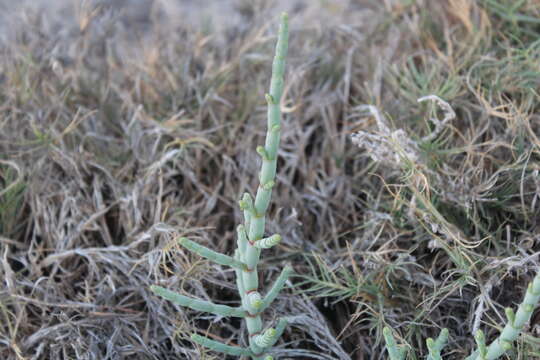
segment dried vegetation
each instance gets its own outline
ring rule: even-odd
[[[291,11],[291,37],[278,176],[267,226],[268,233],[280,232],[284,239],[274,256],[264,257],[262,283],[270,284],[285,261],[292,263],[298,275],[277,300],[273,314],[293,317],[282,341],[281,357],[309,359],[384,359],[382,329],[387,324],[410,348],[411,360],[426,354],[424,339],[445,327],[451,329],[445,359],[463,359],[474,346],[473,332],[481,327],[490,341],[505,322],[504,307],[517,305],[539,265],[540,237],[540,41],[539,0],[358,1],[331,2],[300,1]],[[156,284],[226,304],[237,304],[232,273],[188,253],[173,242],[179,234],[227,254],[234,248],[235,227],[243,216],[236,203],[243,191],[255,188],[258,159],[253,149],[264,139],[265,100],[275,32],[270,29],[281,9],[261,1],[235,1],[227,22],[174,22],[169,3],[156,0],[147,10],[122,12],[103,3],[57,1],[50,13],[26,2],[4,10],[0,52],[0,277],[0,359],[216,359],[189,341],[188,334],[195,331],[232,344],[246,341],[238,336],[241,323],[180,308],[151,294],[149,285]],[[539,312],[508,358],[540,359]],[[416,100],[434,94],[446,102]],[[187,18],[197,18],[196,10],[186,9]]]

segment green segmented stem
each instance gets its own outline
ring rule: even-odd
[[[260,293],[259,293],[256,291],[255,291],[248,294],[247,297],[249,304],[255,311],[257,311],[262,307],[263,303]]]
[[[290,276],[293,272],[292,267],[287,265],[282,271],[267,294],[263,300],[263,304],[261,310],[266,309],[274,300],[282,289],[285,283]]]
[[[479,355],[478,359],[482,360],[486,360],[487,358],[487,347],[485,341],[485,337],[482,331],[483,330],[478,330],[475,336],[475,340],[477,344],[478,350],[477,350]]]
[[[428,359],[433,360],[442,360],[442,358],[440,354],[440,350],[437,350],[435,346],[435,342],[432,338],[428,338],[426,341],[426,342],[428,349],[429,352]]]
[[[259,236],[252,239],[250,235],[248,245],[244,254],[244,260],[246,264],[249,271],[256,270],[256,265],[258,264],[261,250],[254,245],[254,243],[262,238]],[[256,224],[259,219],[255,218],[256,219],[252,219],[253,224]],[[264,217],[263,221],[262,225],[264,226]]]
[[[267,131],[264,149],[262,156],[262,166],[259,179],[261,184],[258,189],[255,201],[255,206],[257,214],[264,215],[267,210],[275,177],[277,161],[277,153],[280,139],[281,117],[280,103],[283,90],[285,62],[288,46],[288,19],[286,14],[283,14],[278,36],[278,41],[276,47],[276,51],[272,66],[272,74],[270,88],[270,93],[265,96],[268,104],[267,123]]]
[[[237,243],[238,249],[241,253],[245,253],[248,241],[247,239],[247,235],[246,230],[244,225],[240,224],[237,228]]]
[[[260,183],[254,200],[247,192],[238,203],[244,215],[244,224],[237,227],[237,249],[233,257],[216,252],[185,238],[178,239],[179,244],[203,257],[222,265],[232,266],[235,270],[237,287],[240,295],[242,306],[235,308],[185,296],[158,286],[152,286],[151,290],[160,296],[175,303],[195,310],[208,312],[223,316],[232,316],[244,318],[249,335],[249,348],[231,346],[194,334],[192,340],[213,350],[232,355],[251,356],[253,360],[273,360],[272,356],[266,354],[282,334],[287,324],[286,319],[280,319],[275,329],[270,328],[261,334],[263,326],[260,314],[275,298],[292,272],[291,266],[285,267],[264,299],[258,291],[259,283],[257,267],[262,249],[268,249],[278,244],[281,240],[281,236],[277,234],[264,238],[265,220],[275,182],[277,162],[277,153],[280,139],[281,121],[280,103],[283,90],[283,80],[288,44],[288,15],[282,13],[275,55],[272,65],[272,74],[270,86],[270,93],[265,95],[268,106],[267,132],[264,146],[258,146],[257,151],[263,159],[259,176]]]
[[[247,265],[231,257],[214,251],[208,248],[194,242],[184,237],[178,239],[179,244],[191,251],[196,253],[202,257],[206,258],[215,262],[222,265],[230,266],[234,268],[241,269],[245,269]]]
[[[193,298],[179,294],[162,287],[153,285],[149,288],[158,295],[178,305],[188,307],[194,310],[212,313],[220,316],[245,317],[246,311],[241,307],[236,307],[236,308],[225,305],[214,304],[208,301]]]
[[[236,279],[237,288],[240,294],[246,293],[243,285],[242,276],[242,270],[238,269],[235,269]],[[240,251],[238,248],[235,252],[235,259],[240,259]],[[244,306],[245,306],[245,304],[241,304]]]
[[[428,348],[429,354],[426,360],[443,360],[440,353],[442,349],[445,345],[448,339],[449,333],[448,329],[443,329],[435,341],[431,338],[427,339],[426,343]]]
[[[279,234],[276,234],[269,237],[265,238],[264,238],[255,242],[254,246],[260,249],[268,249],[276,245],[280,242],[282,238]]]
[[[390,360],[401,360],[405,359],[406,349],[402,347],[397,345],[391,330],[386,326],[383,330],[383,334],[385,341],[387,350],[389,354]]]
[[[261,248],[265,248],[279,238],[275,237],[271,240],[263,239],[265,224],[265,219],[275,181],[277,162],[277,153],[280,139],[281,119],[280,103],[283,90],[283,80],[288,44],[288,16],[282,13],[275,55],[272,65],[272,74],[269,93],[266,97],[268,107],[267,118],[267,129],[265,145],[257,147],[257,152],[261,155],[262,163],[259,178],[260,183],[252,206],[245,196],[240,206],[244,211],[244,224],[247,230],[248,241],[245,251],[240,255],[247,268],[242,275],[243,286],[246,291],[257,290],[259,284],[257,272],[257,265],[260,258]],[[250,348],[257,355],[261,354],[270,347],[261,345],[261,341],[255,341],[263,329],[259,311],[245,318],[250,338]],[[261,306],[261,308],[268,306],[268,295]]]
[[[253,200],[250,194],[246,193],[245,192],[242,198],[239,202],[239,205],[241,209],[244,213],[245,224],[245,228],[249,229],[250,227],[251,221],[251,214],[255,212],[253,202]]]
[[[275,329],[271,328],[269,328],[263,333],[265,334],[255,336],[254,341],[259,347],[264,348],[268,347],[272,342],[275,338],[277,333]]]
[[[499,337],[491,343],[487,349],[487,354],[483,355],[478,349],[465,360],[493,360],[498,358],[512,347],[512,342],[515,341],[521,332],[524,326],[530,319],[534,309],[540,300],[540,273],[538,273],[532,282],[528,286],[524,299],[518,308],[518,312],[514,314],[513,310],[509,309],[506,309],[507,320],[508,320]],[[478,341],[478,335],[477,333],[477,343]],[[483,340],[483,333],[481,337]]]
[[[275,335],[268,344],[268,348],[271,348],[277,341],[281,336],[283,334],[284,330],[288,323],[288,320],[284,318],[281,318],[276,325],[275,330]]]
[[[540,300],[540,269],[532,282],[528,286],[527,291],[522,302],[519,306],[516,313],[510,308],[505,309],[507,320],[506,324],[498,338],[487,347],[484,334],[480,329],[475,335],[475,340],[478,348],[464,360],[495,360],[512,348],[512,342],[516,340],[527,322],[529,321],[535,308]],[[396,342],[391,330],[387,326],[383,330],[383,335],[385,339],[387,352],[388,351],[390,360],[403,360],[406,354],[406,350],[403,346],[399,346]],[[429,354],[426,360],[442,360],[441,351],[448,338],[448,329],[443,329],[436,341],[430,338],[426,341],[429,352]]]
[[[250,349],[236,346],[232,346],[224,344],[220,342],[212,340],[206,337],[196,334],[192,334],[191,337],[192,340],[201,345],[209,348],[216,351],[235,356],[251,356],[253,355]]]

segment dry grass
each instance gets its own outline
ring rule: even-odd
[[[539,264],[540,238],[540,83],[539,0],[362,1],[302,2],[291,13],[291,39],[278,176],[266,231],[282,233],[284,242],[261,263],[263,283],[270,283],[285,261],[292,263],[298,274],[276,302],[273,315],[293,316],[277,352],[284,358],[317,359],[385,359],[381,329],[387,324],[411,347],[410,360],[426,354],[424,339],[447,326],[451,331],[445,359],[462,359],[475,346],[471,333],[480,328],[493,340],[505,320],[503,307],[517,305]],[[58,1],[54,13],[18,9],[4,10],[4,19],[13,21],[0,40],[0,275],[0,359],[215,359],[189,341],[189,332],[198,332],[232,343],[245,342],[241,322],[183,309],[152,295],[147,287],[156,283],[204,298],[235,304],[234,273],[189,254],[173,243],[178,233],[227,254],[234,248],[235,227],[242,217],[236,202],[242,192],[256,188],[257,157],[254,149],[264,137],[265,102],[278,8],[259,1],[236,1],[228,22],[194,21],[196,10],[186,22],[177,23],[163,13],[167,3],[156,2],[145,18],[87,0],[77,7]],[[508,358],[513,359],[540,359],[539,312]],[[448,102],[457,116],[436,127],[445,114],[436,103],[415,101],[433,93]],[[349,135],[360,130],[370,142],[354,145]]]

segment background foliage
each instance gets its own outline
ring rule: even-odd
[[[283,243],[262,262],[263,284],[270,284],[285,263],[291,263],[298,274],[278,299],[272,315],[293,317],[280,345],[282,358],[327,359],[384,359],[382,330],[385,325],[411,347],[410,360],[426,354],[424,339],[436,336],[443,326],[451,331],[445,359],[463,359],[474,346],[473,332],[481,328],[489,341],[497,336],[505,320],[504,307],[518,304],[538,267],[540,231],[540,128],[538,87],[540,77],[539,0],[389,0],[293,1],[282,7],[279,1],[204,2],[206,7],[189,2],[141,1],[131,2],[67,1],[3,3],[0,42],[0,258],[0,357],[4,359],[212,359],[217,356],[194,346],[187,335],[193,331],[232,344],[243,343],[241,323],[183,309],[152,295],[148,286],[154,283],[225,304],[237,304],[232,274],[176,246],[174,238],[180,234],[223,253],[230,253],[235,245],[235,228],[242,216],[236,204],[243,191],[255,188],[258,159],[254,150],[264,137],[265,103],[277,16],[283,10],[290,11],[291,33],[277,180],[266,231],[283,234]],[[507,358],[540,359],[539,312]],[[448,102],[457,115],[437,132],[434,119],[445,117],[437,103],[416,101],[425,95],[436,95]],[[365,103],[375,107],[402,141],[392,141],[377,124],[376,112],[366,110]],[[353,144],[350,135],[358,131],[377,137],[380,142]]]

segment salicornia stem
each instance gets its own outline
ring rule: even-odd
[[[261,340],[262,322],[260,315],[261,308],[268,306],[269,301],[263,301],[260,307],[256,308],[247,300],[250,293],[258,292],[259,283],[257,271],[257,266],[260,257],[261,249],[273,246],[282,239],[279,235],[263,239],[264,233],[266,212],[268,208],[275,180],[278,147],[280,142],[281,116],[280,103],[283,90],[285,62],[288,46],[288,15],[282,14],[275,54],[272,66],[272,74],[269,94],[265,94],[268,107],[267,118],[267,129],[265,145],[257,147],[257,152],[261,155],[262,163],[259,179],[260,183],[256,194],[255,201],[251,204],[249,196],[244,196],[241,207],[244,211],[244,225],[247,232],[247,243],[243,249],[243,239],[238,240],[242,245],[240,249],[240,258],[248,267],[243,270],[241,282],[245,293],[241,294],[244,303],[248,308],[249,316],[245,318],[249,334],[250,347],[254,354],[260,356],[269,346],[262,346],[268,342]],[[273,300],[273,294],[267,300]]]
[[[178,240],[179,244],[191,251],[218,264],[229,266],[235,269],[237,287],[241,298],[241,306],[237,307],[216,304],[182,295],[158,286],[152,286],[151,291],[172,302],[195,310],[208,312],[222,316],[240,317],[245,319],[249,335],[249,348],[227,345],[196,334],[192,335],[193,341],[210,349],[230,355],[251,356],[253,360],[269,360],[273,358],[266,353],[271,349],[283,332],[287,323],[286,319],[280,319],[275,328],[267,328],[264,332],[261,313],[276,297],[293,270],[289,265],[285,267],[266,296],[262,297],[258,290],[259,284],[257,269],[261,252],[277,245],[282,239],[278,233],[264,238],[265,220],[275,182],[278,146],[280,141],[281,119],[280,103],[283,91],[285,61],[288,45],[288,15],[282,13],[275,54],[272,65],[272,74],[269,94],[265,95],[268,106],[268,118],[265,145],[257,147],[257,152],[261,155],[262,163],[259,179],[260,183],[254,200],[249,194],[245,193],[239,203],[244,215],[244,224],[237,227],[237,248],[233,257],[216,252],[183,237]]]

